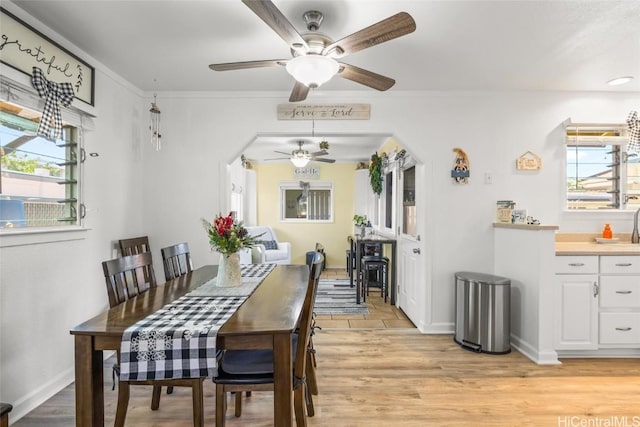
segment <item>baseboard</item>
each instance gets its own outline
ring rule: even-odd
[[[32,411],[69,385],[75,381],[75,374],[74,367],[71,367],[50,380],[28,394],[11,403],[13,405],[13,409],[10,415],[10,423],[12,424],[19,420]]]
[[[441,323],[423,324],[418,326],[418,329],[424,334],[455,334],[455,325],[450,322],[445,323]]]
[[[31,392],[11,403],[13,408],[10,414],[10,425],[18,421],[69,385],[75,381],[75,366],[72,366]],[[110,358],[116,352],[112,351],[103,351],[103,360]]]
[[[511,346],[533,362],[540,365],[554,365],[561,364],[555,351],[539,352],[534,346],[516,336],[512,335],[511,338]]]

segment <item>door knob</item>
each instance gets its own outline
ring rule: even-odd
[[[413,253],[418,254],[422,253],[421,252],[419,248],[414,248],[413,251]]]

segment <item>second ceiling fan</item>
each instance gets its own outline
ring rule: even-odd
[[[336,159],[325,158],[321,157],[329,154],[327,150],[329,144],[325,141],[321,141],[320,146],[321,150],[313,153],[311,153],[303,148],[304,141],[297,141],[298,147],[290,153],[274,150],[275,153],[283,154],[290,157],[282,158],[264,159],[267,160],[279,160],[288,159],[297,167],[304,167],[310,161],[314,161],[328,163],[335,163]]]
[[[289,45],[293,59],[262,60],[214,64],[208,66],[215,71],[223,71],[278,66],[285,66],[287,70],[296,80],[289,99],[291,103],[305,100],[311,88],[317,88],[335,75],[381,91],[391,88],[396,83],[393,79],[337,60],[345,56],[416,31],[416,23],[407,12],[401,12],[361,30],[335,42],[327,36],[317,32],[323,19],[322,13],[317,11],[308,11],[303,16],[309,33],[300,34],[275,5],[269,0],[241,0]]]

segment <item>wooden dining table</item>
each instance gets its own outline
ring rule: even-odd
[[[290,427],[293,423],[293,381],[292,338],[300,316],[308,283],[309,268],[305,265],[278,265],[265,279],[218,331],[216,348],[225,349],[272,349],[274,353],[274,425]],[[204,266],[146,292],[104,312],[71,329],[75,342],[76,426],[104,426],[103,350],[119,350],[124,331],[129,327],[213,278],[217,273],[217,266]]]

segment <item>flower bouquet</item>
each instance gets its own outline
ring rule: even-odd
[[[244,248],[252,248],[255,244],[255,238],[249,235],[247,230],[241,223],[234,220],[231,212],[227,216],[217,215],[212,224],[204,219],[201,220],[209,238],[210,247],[221,254],[217,278],[217,285],[222,287],[239,286],[241,283],[241,279],[239,257],[238,251]]]

